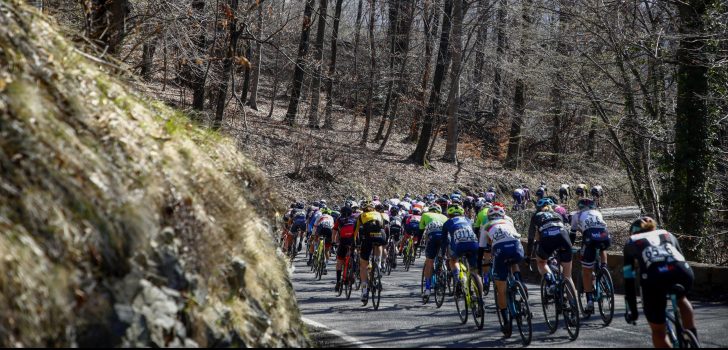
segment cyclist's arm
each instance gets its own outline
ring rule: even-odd
[[[636,294],[637,296],[636,285],[635,261],[638,253],[636,247],[632,242],[628,242],[624,249],[623,275],[625,282],[625,299],[632,321],[637,320],[638,316]]]

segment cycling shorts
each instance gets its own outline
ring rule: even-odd
[[[390,226],[389,229],[389,233],[395,242],[398,242],[401,238],[401,234],[403,230],[402,227],[396,226]]]
[[[437,253],[441,251],[444,258],[446,251],[448,243],[448,235],[442,232],[431,232],[427,235],[429,235],[425,253],[427,259],[433,259],[439,254]]]
[[[479,267],[478,260],[479,250],[478,243],[474,242],[467,242],[465,243],[454,243],[449,245],[449,251],[450,257],[456,259],[465,256],[468,262],[469,268],[474,269],[477,267],[478,271],[482,270],[480,265]]]
[[[295,233],[299,230],[302,232],[306,232],[306,227],[305,223],[295,223],[295,222],[291,225],[290,232],[293,234],[297,234]]]
[[[511,265],[519,263],[524,259],[524,251],[522,246],[519,241],[510,241],[508,242],[498,243],[492,247],[493,255],[493,271],[495,280],[502,281],[506,281],[510,270]]]
[[[344,260],[346,257],[347,252],[349,247],[353,246],[354,242],[354,238],[341,238],[339,241],[339,245],[337,251],[337,256],[338,260]]]
[[[522,204],[522,203],[524,199],[524,195],[515,193],[512,196],[514,200],[517,204]]]
[[[386,245],[386,236],[382,231],[377,232],[365,234],[362,238],[361,255],[361,259],[365,260],[369,260],[374,246],[382,246]]]
[[[331,228],[328,228],[318,227],[317,232],[318,236],[324,239],[326,246],[327,249],[331,247],[333,237],[333,233]]]
[[[607,229],[591,229],[584,232],[583,237],[582,257],[581,262],[583,267],[588,268],[593,268],[595,263],[597,250],[607,250],[611,245],[611,239]]]
[[[546,260],[557,250],[559,260],[564,263],[572,262],[572,246],[567,230],[560,230],[563,232],[558,235],[546,237],[542,237],[538,244],[536,252],[537,257],[543,260]]]
[[[643,308],[646,318],[650,323],[657,324],[664,324],[666,319],[667,296],[670,292],[671,287],[677,284],[681,284],[686,291],[676,294],[679,299],[686,295],[692,288],[694,280],[694,275],[692,270],[684,263],[677,264],[654,264],[648,269],[647,278],[641,280]]]

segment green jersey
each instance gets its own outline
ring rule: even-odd
[[[419,225],[419,229],[425,231],[425,233],[434,232],[442,232],[442,227],[448,219],[445,215],[439,213],[431,212],[427,212],[422,215]]]
[[[475,222],[473,225],[474,228],[478,229],[482,226],[485,226],[488,222],[488,213],[489,209],[490,208],[486,207],[479,212],[477,214]]]

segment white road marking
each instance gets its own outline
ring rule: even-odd
[[[310,319],[302,317],[302,321],[307,324],[313,327],[324,329],[324,333],[330,334],[340,338],[352,345],[362,348],[372,348],[372,347],[351,336],[348,335],[340,331],[336,330],[330,328],[325,325]]]

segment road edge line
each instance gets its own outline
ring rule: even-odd
[[[303,317],[300,319],[306,324],[313,327],[323,329],[325,334],[326,333],[330,334],[339,338],[353,346],[361,348],[372,348],[372,347],[351,336],[346,334],[342,332],[331,328],[325,325],[313,320]]]

